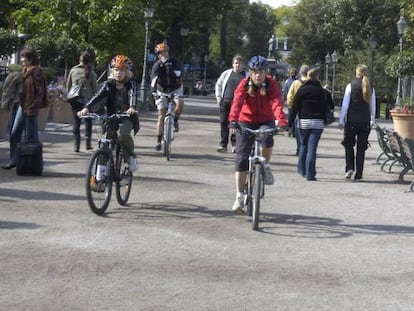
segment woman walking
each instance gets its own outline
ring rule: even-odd
[[[97,91],[97,78],[92,66],[93,56],[88,52],[83,52],[80,57],[79,64],[72,68],[69,73],[66,86],[68,92],[74,86],[81,85],[80,97],[71,102],[73,117],[74,152],[79,152],[81,139],[80,134],[80,128],[81,120],[76,113],[83,108],[85,103],[87,103]],[[92,119],[85,119],[85,126],[86,148],[88,150],[92,149],[91,143],[92,125]]]
[[[345,179],[351,179],[356,167],[354,181],[362,181],[365,156],[365,152],[368,147],[368,138],[370,133],[371,127],[375,125],[375,111],[376,107],[375,98],[375,91],[371,86],[368,77],[368,67],[360,63],[356,68],[355,78],[346,86],[342,104],[341,112],[339,120],[339,127],[344,130],[344,137],[342,144],[345,149]],[[354,149],[356,143],[356,155]]]

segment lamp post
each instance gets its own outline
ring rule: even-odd
[[[147,99],[147,65],[148,51],[148,47],[150,35],[149,31],[150,29],[150,20],[153,16],[155,9],[151,6],[144,9],[145,27],[145,45],[144,56],[142,74],[141,88],[141,92],[142,110],[144,111],[148,111],[149,109]]]
[[[325,57],[325,84],[328,85],[329,73],[329,65],[331,62],[331,57],[329,53],[329,51]]]
[[[332,53],[331,58],[331,59],[333,66],[333,70],[332,87],[332,97],[334,101],[335,99],[335,81],[336,65],[338,61],[338,55],[336,50]]]
[[[182,56],[183,66],[185,63],[185,43],[186,39],[189,34],[189,28],[185,23],[180,29],[180,34],[182,38]]]
[[[369,39],[369,44],[371,48],[371,86],[373,89],[374,85],[374,58],[375,50],[377,46],[378,43],[376,38],[374,34],[372,34]],[[377,100],[376,103],[376,116],[374,117],[379,118],[380,116],[380,110],[378,106],[377,108]]]
[[[396,22],[399,39],[400,53],[401,54],[403,50],[403,36],[407,28],[407,23],[404,17],[405,16],[400,16],[400,17],[397,23]],[[397,92],[396,107],[398,108],[400,107],[401,93],[401,79],[400,74],[398,78]]]

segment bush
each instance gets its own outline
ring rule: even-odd
[[[391,56],[387,61],[385,65],[385,73],[389,76],[393,78],[404,77],[409,77],[414,76],[414,52],[410,51],[403,51],[402,53],[398,53]]]

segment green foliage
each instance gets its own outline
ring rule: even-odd
[[[11,31],[3,28],[0,28],[0,55],[11,55],[14,50],[14,49],[18,44],[18,39],[16,35]]]
[[[393,78],[404,77],[409,77],[414,76],[414,52],[410,51],[404,51],[401,53],[397,53],[392,55],[387,61],[385,65],[385,73],[389,76]]]

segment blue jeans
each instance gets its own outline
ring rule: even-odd
[[[301,137],[301,144],[299,150],[299,154],[297,170],[299,174],[308,179],[314,179],[316,175],[316,154],[317,148],[323,129],[299,129]]]
[[[18,108],[12,124],[10,128],[10,162],[16,164],[16,157],[17,145],[22,139],[22,135],[25,131],[25,141],[34,142],[39,142],[38,134],[37,121],[37,116],[29,116],[25,115],[20,105]]]

